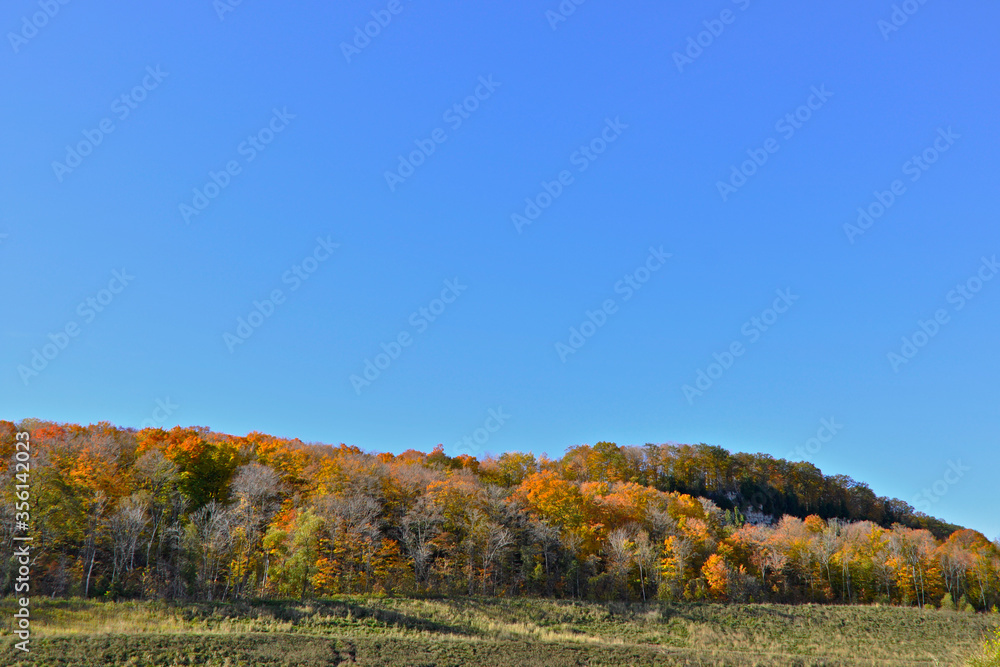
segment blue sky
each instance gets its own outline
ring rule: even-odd
[[[996,3],[908,3],[895,14],[893,2],[771,3],[747,0],[687,4],[583,2],[501,3],[340,2],[155,2],[111,7],[16,0],[3,9],[0,205],[2,418],[199,426],[240,434],[253,430],[394,452],[443,444],[449,454],[527,450],[556,456],[577,443],[701,442],[810,460],[828,474],[844,473],[937,516],[1000,536],[993,485],[1000,467],[997,334],[1000,280],[990,281],[1000,246],[996,192],[999,154]],[[858,227],[859,206],[874,215]]]

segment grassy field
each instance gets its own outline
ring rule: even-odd
[[[887,607],[684,604],[603,604],[536,600],[347,598],[313,603],[193,604],[171,606],[160,603],[106,603],[50,600],[38,602],[32,613],[33,649],[29,657],[14,649],[10,638],[13,600],[0,601],[3,664],[71,667],[204,665],[211,667],[366,665],[517,666],[720,665],[745,666],[832,665],[962,665],[1000,624],[1000,616]]]

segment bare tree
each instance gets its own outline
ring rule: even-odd
[[[488,579],[494,581],[495,590],[495,580],[492,576],[493,567],[503,552],[514,543],[513,534],[506,528],[490,522],[487,526],[487,534],[484,546],[481,552],[483,568],[483,577],[482,592],[485,596]]]
[[[563,531],[560,535],[560,543],[565,551],[571,558],[569,574],[573,576],[574,584],[574,595],[579,598],[582,594],[581,583],[581,575],[584,564],[581,562],[580,555],[584,542],[583,538],[578,534],[571,531]]]
[[[641,590],[644,602],[647,601],[646,579],[650,572],[654,571],[657,558],[657,551],[650,539],[649,534],[644,530],[638,530],[636,534],[635,543],[635,561],[639,569],[640,581]]]
[[[108,522],[108,531],[112,539],[113,551],[113,564],[112,585],[116,582],[120,574],[131,572],[134,566],[134,556],[143,532],[149,521],[147,514],[150,504],[143,494],[134,494],[120,502],[118,509],[110,518]]]
[[[430,559],[433,554],[431,543],[440,531],[443,520],[441,509],[426,496],[422,496],[404,516],[401,521],[401,531],[402,543],[413,562],[417,585],[428,584]]]
[[[233,521],[231,512],[225,507],[215,501],[211,501],[191,515],[191,525],[196,544],[192,546],[194,551],[200,555],[198,562],[198,577],[199,587],[206,593],[208,601],[212,600],[218,577],[223,563],[228,559],[233,541],[232,529]]]
[[[92,499],[87,514],[87,524],[85,544],[85,562],[89,561],[87,569],[84,598],[89,597],[89,589],[99,544],[100,534],[103,528],[105,518],[104,514],[109,502],[103,491],[97,490]]]
[[[381,505],[373,498],[367,494],[348,497],[324,496],[316,501],[317,512],[324,520],[332,548],[332,560],[339,562],[342,573],[346,574],[344,582],[348,592],[352,592],[355,584],[355,575],[363,575],[365,593],[371,586],[372,559],[380,547],[382,535],[380,521]]]
[[[237,598],[245,593],[252,575],[259,574],[261,580],[258,584],[263,585],[267,569],[266,564],[259,564],[255,570],[253,566],[254,554],[262,552],[261,546],[265,529],[280,507],[281,478],[278,472],[267,466],[257,463],[250,463],[239,468],[234,477],[232,488],[237,501],[232,511],[239,544],[234,589],[234,594]]]
[[[157,559],[153,559],[153,547],[159,534],[161,549],[165,541],[162,533],[163,523],[179,516],[184,510],[182,497],[177,489],[178,475],[177,466],[165,457],[161,451],[152,448],[136,460],[135,466],[139,487],[148,492],[150,529],[146,546],[146,567],[145,578],[147,582],[159,568],[159,549],[156,555]]]
[[[561,538],[560,531],[555,527],[545,522],[532,519],[527,525],[527,535],[530,544],[538,548],[543,559],[543,567],[546,578],[546,593],[551,594],[553,590],[554,565],[560,549],[564,547],[564,542]]]
[[[625,593],[627,582],[627,573],[634,559],[635,544],[634,540],[635,534],[634,526],[626,528],[618,528],[612,531],[608,535],[605,546],[610,562],[610,568],[616,581],[621,585],[623,597],[627,597]]]
[[[678,535],[679,531],[678,527],[677,520],[669,514],[667,510],[663,508],[652,508],[647,514],[647,519],[652,530],[650,534],[651,539],[656,542],[662,542],[669,535]]]
[[[488,532],[489,520],[486,514],[477,507],[473,507],[466,510],[465,515],[465,534],[462,542],[466,551],[468,596],[474,594],[476,576],[477,550],[481,551],[483,547],[482,542]]]
[[[813,554],[822,567],[826,571],[828,583],[831,593],[833,589],[832,577],[830,567],[832,557],[839,548],[839,541],[836,525],[828,524],[823,529],[816,539],[810,543]]]

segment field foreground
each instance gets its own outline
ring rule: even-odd
[[[894,607],[685,604],[607,604],[544,600],[345,598],[311,603],[195,604],[173,605],[151,602],[103,603],[78,600],[40,602],[33,611],[31,655],[14,650],[10,639],[12,600],[0,603],[5,638],[0,644],[5,664],[70,667],[203,665],[209,667],[370,665],[595,666],[640,665],[961,665],[978,650],[987,634],[1000,625],[1000,616]]]

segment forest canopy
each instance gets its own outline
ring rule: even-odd
[[[440,445],[429,452],[371,453],[352,446],[310,444],[255,432],[237,437],[202,427],[134,430],[103,423],[86,426],[29,420],[17,424],[0,420],[0,452],[5,458],[3,488],[14,488],[16,433],[30,433],[31,525],[34,552],[33,595],[199,600],[318,597],[345,593],[427,595],[540,596],[570,598],[882,603],[987,610],[1000,603],[1000,546],[979,533],[921,514],[902,501],[878,496],[866,485],[844,476],[825,476],[815,466],[701,444],[625,446],[607,442],[571,447],[559,460],[515,451],[486,457],[448,456]],[[12,554],[16,504],[8,493],[0,506],[0,540]],[[0,583],[4,596],[14,592],[13,568],[6,567]]]

